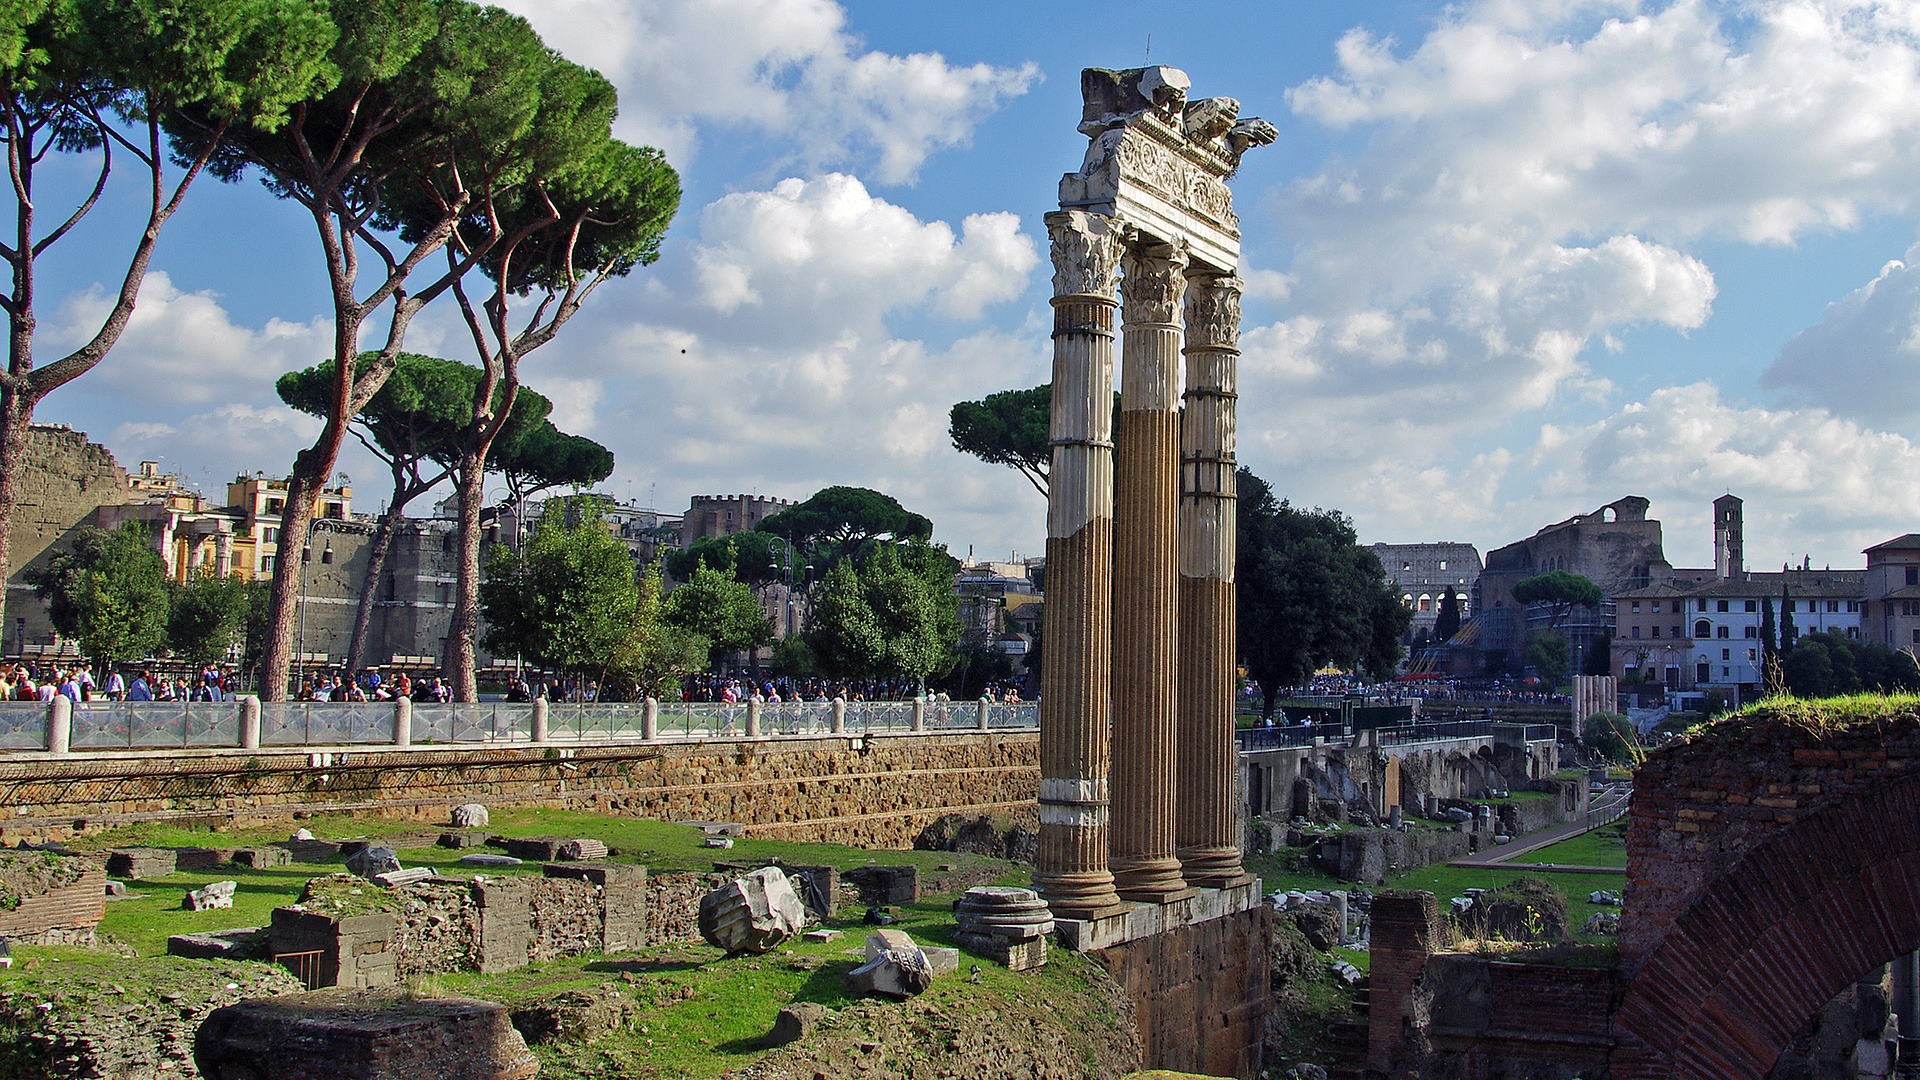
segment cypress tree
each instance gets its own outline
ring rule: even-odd
[[[1793,609],[1790,594],[1784,584],[1783,585],[1777,648],[1778,652],[1784,654],[1792,649],[1797,635],[1792,613]]]
[[[1443,644],[1452,638],[1459,628],[1461,620],[1459,608],[1459,600],[1453,586],[1449,585],[1441,601],[1433,633],[1433,641],[1437,644]]]
[[[1776,626],[1771,598],[1762,597],[1761,622],[1759,633],[1761,641],[1761,670],[1763,682],[1770,684],[1774,681],[1773,674],[1777,660],[1777,641]]]

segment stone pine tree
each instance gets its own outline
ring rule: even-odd
[[[280,124],[290,103],[325,89],[336,75],[326,58],[336,30],[322,8],[302,0],[20,0],[0,5],[0,132],[15,209],[0,255],[11,277],[0,298],[9,322],[7,363],[0,373],[0,581],[11,567],[8,541],[26,441],[36,405],[50,393],[100,364],[124,333],[159,238],[232,126]],[[45,360],[37,353],[39,261],[98,207],[116,169],[132,177],[144,193],[140,210],[126,218],[106,213],[88,224],[87,259],[118,278],[104,316],[83,328],[84,341]],[[163,124],[174,108],[195,108],[207,122],[203,140],[176,156],[165,145]],[[69,191],[61,178],[76,171],[87,178]]]
[[[459,0],[374,0],[328,8],[339,30],[328,60],[340,78],[330,90],[297,102],[274,124],[232,124],[208,165],[226,179],[258,171],[270,191],[301,208],[314,227],[332,307],[335,379],[321,433],[294,459],[281,526],[286,544],[299,544],[310,527],[316,496],[331,475],[352,418],[390,376],[413,317],[521,234],[530,215],[520,210],[604,150],[607,140],[601,114],[580,108],[580,88],[593,82],[547,47],[522,17]],[[288,558],[277,562],[271,586],[261,691],[271,701],[287,696],[301,561]],[[177,109],[172,129],[189,152],[220,130],[206,109]],[[357,364],[363,332],[374,346],[370,363]],[[454,653],[470,655],[470,637]]]
[[[460,519],[454,613],[450,635],[449,671],[457,700],[477,700],[473,649],[478,628],[480,509],[484,499],[481,466],[504,431],[521,385],[520,361],[550,341],[602,284],[658,259],[660,241],[679,205],[680,181],[657,150],[629,146],[610,137],[615,100],[612,86],[595,73],[558,61],[543,76],[538,124],[547,137],[548,173],[504,200],[482,195],[485,217],[456,226],[448,257],[487,243],[479,265],[492,289],[478,304],[458,284],[453,291],[482,363],[483,375],[471,398],[456,479]],[[515,311],[516,298],[537,296],[523,320]]]
[[[955,449],[991,464],[1012,467],[1044,497],[1048,490],[1048,470],[1050,466],[1049,423],[1051,383],[1027,389],[1002,391],[980,400],[955,403],[950,412],[949,436]]]

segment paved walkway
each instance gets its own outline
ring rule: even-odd
[[[1630,791],[1608,795],[1591,805],[1588,814],[1581,819],[1545,829],[1511,841],[1505,844],[1450,861],[1451,866],[1484,869],[1527,869],[1614,874],[1622,873],[1625,868],[1513,862],[1518,857],[1585,833],[1601,826],[1588,823],[1595,820],[1606,822],[1613,810],[1625,808],[1630,796]]]

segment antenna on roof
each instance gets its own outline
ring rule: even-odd
[[[1151,50],[1151,33],[1149,32],[1146,37],[1145,53],[1144,58],[1144,62],[1150,64]]]

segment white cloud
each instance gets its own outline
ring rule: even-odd
[[[1016,297],[1023,291],[1040,257],[1014,214],[973,214],[963,220],[959,236],[944,222],[921,222],[909,211],[870,194],[860,181],[846,174],[829,174],[810,181],[790,177],[767,191],[729,194],[709,205],[702,214],[700,237],[691,254],[702,302],[713,311],[745,320],[741,327],[813,341],[838,336],[851,327],[867,331],[890,311],[930,303],[933,309],[955,318],[975,319],[986,305]]]
[[[1890,261],[1874,279],[1827,307],[1820,321],[1788,342],[1763,377],[1763,385],[1784,390],[1792,400],[1883,425],[1920,422],[1920,263],[1920,245],[1914,246],[1903,260]]]
[[[504,5],[528,18],[548,43],[576,62],[596,67],[621,91],[621,136],[661,148],[683,169],[703,142],[723,132],[747,132],[780,140],[791,164],[812,168],[870,166],[881,183],[910,182],[931,153],[968,143],[975,124],[1039,80],[1038,68],[953,64],[937,53],[890,54],[868,49],[845,28],[846,12],[832,0],[662,0],[640,5],[627,0],[510,0]]]
[[[331,322],[319,319],[303,324],[274,318],[258,329],[235,325],[215,292],[181,292],[163,269],[147,273],[138,302],[119,342],[87,379],[90,384],[109,386],[150,407],[198,406],[239,396],[255,397],[263,387],[271,397],[273,381],[284,371],[312,365],[331,355]],[[112,296],[97,285],[66,297],[43,334],[47,345],[71,349],[92,337],[112,307]]]
[[[1247,330],[1243,401],[1248,459],[1337,496],[1385,502],[1389,486],[1374,479],[1439,469],[1457,478],[1483,475],[1486,462],[1459,466],[1460,442],[1541,423],[1541,410],[1578,417],[1617,392],[1609,373],[1624,328],[1653,325],[1684,333],[1706,324],[1719,291],[1712,268],[1691,249],[1700,240],[1786,244],[1814,229],[1852,228],[1869,214],[1911,210],[1920,162],[1920,37],[1912,4],[1858,0],[1761,0],[1732,7],[1698,0],[1480,0],[1446,8],[1427,35],[1408,45],[1354,29],[1337,46],[1338,71],[1288,92],[1295,115],[1338,131],[1349,152],[1328,158],[1266,203],[1242,208],[1293,246],[1276,322]],[[1891,279],[1880,286],[1875,334],[1905,342],[1914,304],[1900,323]],[[1839,405],[1803,386],[1806,401]]]

